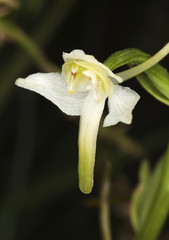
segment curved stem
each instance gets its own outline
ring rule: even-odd
[[[124,81],[136,76],[136,75],[140,74],[145,71],[147,70],[156,64],[160,61],[167,55],[169,54],[169,43],[167,43],[160,51],[143,63],[137,66],[125,71],[123,71],[117,74],[119,76],[124,80],[122,81]]]

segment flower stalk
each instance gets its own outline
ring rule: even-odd
[[[123,79],[123,81],[125,81],[138,75],[144,72],[155,65],[156,64],[160,61],[166,56],[169,54],[169,43],[167,43],[162,49],[149,59],[143,63],[136,66],[128,70],[117,73],[117,75]]]

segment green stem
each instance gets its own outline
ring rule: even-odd
[[[125,71],[123,71],[117,74],[119,76],[124,80],[122,81],[125,81],[142,73],[156,64],[160,61],[167,55],[169,54],[169,43],[167,43],[161,50],[152,57],[143,63],[137,66]]]
[[[110,187],[110,169],[111,167],[109,162],[107,160],[106,164],[105,175],[103,180],[103,184],[101,189],[100,204],[100,222],[102,237],[103,240],[112,240],[111,228],[110,219],[110,203],[109,199]]]

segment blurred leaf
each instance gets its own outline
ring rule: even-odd
[[[169,74],[166,69],[161,66],[157,64],[147,70],[143,73],[136,76],[137,79],[144,88],[152,95],[157,99],[167,105],[169,105]],[[111,55],[104,63],[107,67],[109,67],[112,71],[117,68],[124,65],[129,64],[130,66],[137,65],[138,65],[144,62],[151,57],[147,54],[138,49],[134,49],[130,48],[132,49],[127,49],[120,51],[117,52]],[[120,73],[117,75],[121,76]]]
[[[45,46],[49,43],[49,41],[53,35],[54,31],[56,34],[64,20],[71,10],[72,6],[73,7],[77,0],[58,0],[60,1],[55,1],[50,4],[48,8],[45,9],[45,14],[43,15],[43,19],[39,19],[41,20],[32,28],[32,35],[33,39],[35,39],[37,43],[44,47]],[[28,70],[30,66],[32,63],[32,59],[25,55],[23,50],[18,49],[16,48],[14,52],[10,52],[10,53],[7,57],[6,61],[1,62],[0,81],[0,109],[10,95],[12,89],[14,89],[14,82],[24,71]],[[10,67],[10,72],[5,69],[9,69]]]
[[[154,170],[151,174],[147,173],[149,172],[147,163],[143,163],[141,167],[140,176],[140,182],[139,189],[133,194],[131,210],[131,220],[136,233],[136,240],[144,240],[146,239],[151,240],[155,240],[158,236],[165,221],[169,211],[169,180],[168,182],[169,176],[169,145],[167,151],[165,155],[160,161]]]
[[[31,56],[34,61],[42,71],[50,72],[54,71],[58,71],[58,68],[47,59],[42,51],[36,43],[27,35],[16,25],[13,23],[9,21],[4,19],[0,19],[0,30],[3,31],[12,39],[22,47],[26,50],[27,53]]]
[[[141,213],[137,213],[140,211],[139,204],[142,201],[139,199],[144,199],[143,196],[143,194],[145,198],[145,193],[143,192],[146,187],[148,181],[150,177],[150,167],[148,161],[146,161],[144,160],[141,165],[139,171],[139,180],[140,182],[138,186],[134,192],[132,198],[131,218],[132,223],[135,230],[136,231],[138,231],[140,225],[141,219],[141,217],[137,216]]]
[[[146,71],[146,74],[145,73],[141,74],[136,77],[142,86],[152,95],[157,99],[167,105],[169,105],[169,74],[166,69],[159,65],[157,65]],[[145,75],[147,74],[147,76]]]
[[[4,16],[10,13],[11,10],[14,9],[18,8],[19,4],[18,0],[0,0],[0,17]]]

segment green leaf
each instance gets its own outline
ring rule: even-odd
[[[145,199],[141,196],[143,196],[143,191],[145,188],[149,177],[149,173],[150,167],[148,163],[148,161],[143,161],[140,167],[139,172],[139,176],[140,182],[138,186],[134,192],[132,197],[132,201],[131,216],[131,220],[134,230],[137,231],[139,230],[140,222],[141,222],[141,218],[138,213],[140,209],[139,208],[140,204],[139,204],[142,198]]]
[[[167,152],[157,165],[153,172],[150,175],[148,172],[148,165],[144,163],[141,167],[140,176],[140,183],[139,187],[136,192],[135,191],[132,198],[131,213],[131,221],[133,225],[134,229],[136,233],[136,240],[144,240],[146,239],[151,240],[155,240],[159,236],[160,232],[169,212],[169,180],[168,182],[169,176],[169,145],[167,151]]]
[[[158,64],[157,64],[147,70],[143,73],[136,76],[136,77],[139,82],[145,89],[146,90],[158,100],[167,105],[169,105],[169,74],[165,68]],[[123,66],[127,64],[131,67],[135,65],[137,65],[141,64],[150,58],[150,55],[145,53],[138,49],[132,49],[132,48],[116,52],[109,57],[104,63],[105,65],[113,71],[119,67]],[[120,72],[118,75],[121,76]]]
[[[119,51],[118,51],[112,54],[104,63],[108,68],[112,71],[124,65],[129,64],[135,64],[137,65],[147,60],[150,56],[147,54],[138,49],[132,48],[128,48],[130,49],[126,49]]]
[[[166,69],[165,69],[161,66],[159,64],[146,71],[146,75],[145,73],[141,74],[136,77],[142,86],[152,95],[158,100],[162,102],[167,105],[169,105],[169,74]]]

